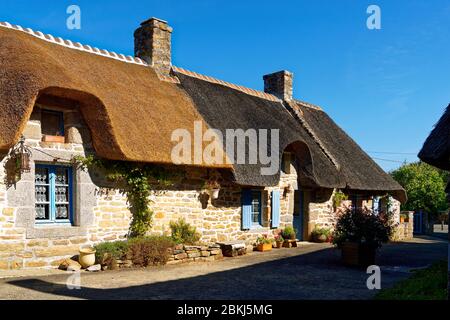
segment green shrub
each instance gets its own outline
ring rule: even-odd
[[[128,253],[131,260],[135,266],[146,267],[150,265],[162,265],[166,264],[169,258],[170,254],[170,248],[174,247],[174,243],[171,238],[164,236],[150,236],[152,237],[138,238],[134,238],[129,241],[129,251]]]
[[[345,242],[350,242],[365,243],[378,248],[382,246],[382,244],[388,242],[394,231],[394,226],[390,221],[370,212],[366,212],[360,209],[352,210],[354,209],[349,209],[340,215],[337,221],[333,235],[333,243],[339,247]]]
[[[294,240],[296,237],[296,233],[295,229],[291,226],[288,226],[284,228],[281,234],[284,239],[289,240]]]
[[[99,244],[94,247],[96,251],[96,259],[97,263],[104,265],[110,265],[114,259],[119,260],[123,259],[127,255],[128,249],[128,241],[116,241],[114,242],[106,242]]]
[[[171,236],[174,241],[179,244],[194,244],[199,241],[201,236],[197,233],[196,228],[187,223],[184,219],[180,218],[177,222],[170,222]]]
[[[318,242],[330,241],[332,234],[332,230],[328,228],[325,228],[315,227],[311,234],[311,237],[313,241]]]
[[[375,299],[380,300],[447,300],[447,261],[440,261],[425,269],[415,270],[412,276],[408,279],[399,282],[391,288],[383,289],[376,295]]]

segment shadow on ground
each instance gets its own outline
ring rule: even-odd
[[[209,273],[182,279],[158,282],[152,276],[152,267],[144,271],[121,271],[119,277],[125,277],[134,272],[141,272],[142,284],[118,288],[100,288],[111,283],[101,284],[102,278],[107,279],[108,272],[84,277],[81,290],[69,290],[66,285],[53,282],[51,278],[15,280],[6,282],[6,284],[29,290],[29,297],[33,298],[33,292],[50,294],[52,299],[78,298],[83,299],[165,299],[170,300],[239,299],[286,300],[309,299],[370,299],[376,292],[366,288],[367,273],[363,270],[348,268],[341,265],[339,250],[332,248],[328,248],[299,255],[218,272]],[[435,261],[447,259],[447,243],[437,240],[428,240],[423,243],[406,243],[388,244],[382,248],[378,262],[382,271],[382,287],[390,287],[396,282],[409,276],[408,270],[427,266]],[[167,272],[176,272],[182,267],[167,268]]]

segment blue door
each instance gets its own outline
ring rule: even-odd
[[[294,199],[295,203],[294,206],[293,225],[296,231],[297,237],[298,240],[303,241],[304,221],[304,192],[300,190],[296,190],[294,194]]]
[[[422,211],[416,211],[417,212],[414,212],[413,234],[420,234],[424,231],[422,230],[423,220],[423,216]]]

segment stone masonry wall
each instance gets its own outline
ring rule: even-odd
[[[42,142],[40,110],[36,107],[24,132],[26,144],[32,148],[31,172],[22,174],[19,181],[12,183],[11,176],[11,164],[6,153],[0,155],[0,269],[10,269],[56,267],[66,258],[77,254],[80,246],[93,245],[102,242],[123,239],[127,234],[131,217],[124,194],[108,185],[99,172],[88,172],[74,168],[74,224],[62,226],[54,225],[36,225],[35,220],[34,185],[35,163],[62,164],[71,165],[71,160],[75,155],[84,156],[93,153],[89,132],[77,110],[64,110],[66,144]],[[235,240],[243,240],[248,244],[253,244],[260,234],[274,234],[277,230],[271,229],[271,191],[276,188],[280,190],[281,198],[281,228],[292,224],[294,195],[293,188],[297,183],[297,176],[295,170],[288,174],[283,174],[278,187],[262,189],[262,206],[263,216],[262,227],[244,231],[241,227],[241,187],[223,179],[219,199],[211,199],[202,187],[209,173],[206,169],[193,168],[186,170],[186,177],[176,188],[155,192],[151,197],[151,208],[154,212],[153,228],[150,233],[170,235],[169,223],[183,217],[202,234],[201,242],[207,244]],[[318,221],[327,221],[329,198],[319,203],[310,203],[310,209]]]

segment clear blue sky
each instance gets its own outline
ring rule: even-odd
[[[230,1],[196,0],[162,1],[138,0],[116,1],[98,1],[0,0],[0,20],[20,25],[120,53],[133,55],[133,32],[143,20],[155,16],[168,21],[173,28],[173,63],[178,66],[256,89],[263,89],[262,75],[283,69],[295,72],[294,94],[297,98],[319,105],[368,152],[417,153],[428,134],[450,101],[450,0],[376,0]],[[82,29],[73,31],[66,29],[66,8],[72,4],[80,5],[82,13]],[[381,7],[382,30],[368,30],[366,26],[367,8],[371,3]],[[416,155],[371,153],[370,156],[398,161],[416,161]],[[384,169],[389,170],[398,167],[399,163],[376,160]]]

